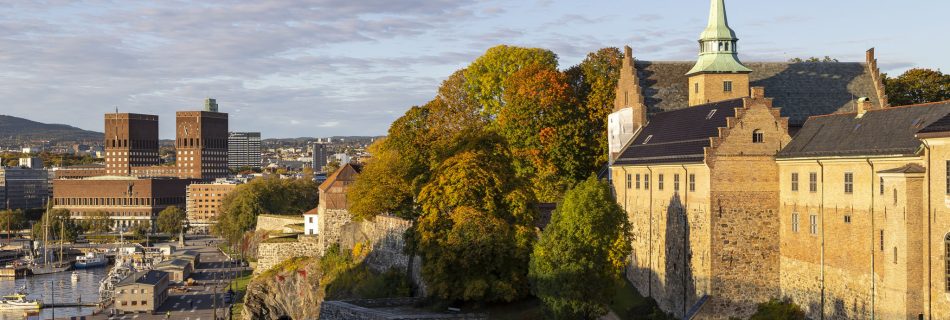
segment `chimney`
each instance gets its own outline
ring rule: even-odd
[[[764,91],[765,91],[764,87],[752,87],[751,90],[751,98],[756,99],[760,99],[765,97]]]
[[[865,97],[860,97],[862,98],[857,99],[856,105],[856,109],[857,117],[859,118],[863,116],[867,111],[872,109],[873,105],[869,98]]]

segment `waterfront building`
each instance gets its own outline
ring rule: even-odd
[[[53,182],[53,208],[69,210],[71,217],[79,220],[88,219],[95,212],[106,212],[116,228],[126,229],[136,224],[148,222],[153,226],[159,212],[170,206],[185,207],[186,197],[186,188],[193,180],[170,178],[140,178],[124,176],[101,176],[81,179],[58,179]]]
[[[0,167],[0,208],[11,209],[24,209],[43,208],[49,197],[50,189],[49,171],[41,167],[38,169],[34,169],[18,167]]]
[[[190,276],[194,269],[194,267],[189,260],[178,258],[165,260],[155,265],[154,269],[157,270],[167,272],[169,275],[169,281],[180,283],[184,283]]]
[[[187,186],[187,200],[186,211],[188,222],[194,231],[201,232],[209,232],[212,225],[217,221],[225,196],[235,190],[239,184],[238,182],[228,181],[218,181],[211,183],[194,183]]]
[[[260,168],[262,164],[261,141],[261,136],[260,132],[230,132],[228,139],[228,168],[235,169],[246,167],[253,168]]]
[[[114,289],[115,295],[114,308],[118,311],[124,313],[153,312],[157,309],[164,303],[168,296],[169,276],[168,272],[154,270],[136,272],[130,275],[116,284]]]

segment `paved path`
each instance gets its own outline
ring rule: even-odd
[[[86,317],[87,320],[120,319],[124,320],[131,319],[164,319],[168,318],[178,320],[215,320],[215,313],[219,319],[227,319],[230,306],[223,301],[230,280],[239,275],[241,267],[233,267],[227,260],[226,256],[220,253],[216,244],[206,245],[210,238],[202,238],[198,239],[188,239],[186,248],[179,248],[175,250],[194,250],[199,252],[201,261],[191,276],[195,281],[195,285],[190,286],[185,290],[170,290],[168,298],[154,314],[139,313],[109,316],[111,309],[100,315]]]

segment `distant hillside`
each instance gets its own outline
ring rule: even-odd
[[[0,141],[29,141],[38,140],[61,141],[91,141],[103,139],[103,134],[99,132],[89,131],[77,128],[72,126],[60,124],[47,124],[16,117],[5,115],[0,115]]]

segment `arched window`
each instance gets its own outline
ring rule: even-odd
[[[946,262],[945,269],[945,275],[946,281],[945,283],[947,292],[950,292],[950,234],[949,232],[945,238],[945,258]]]
[[[764,141],[764,134],[761,130],[757,129],[753,131],[752,136],[752,142],[755,143],[763,143]]]

